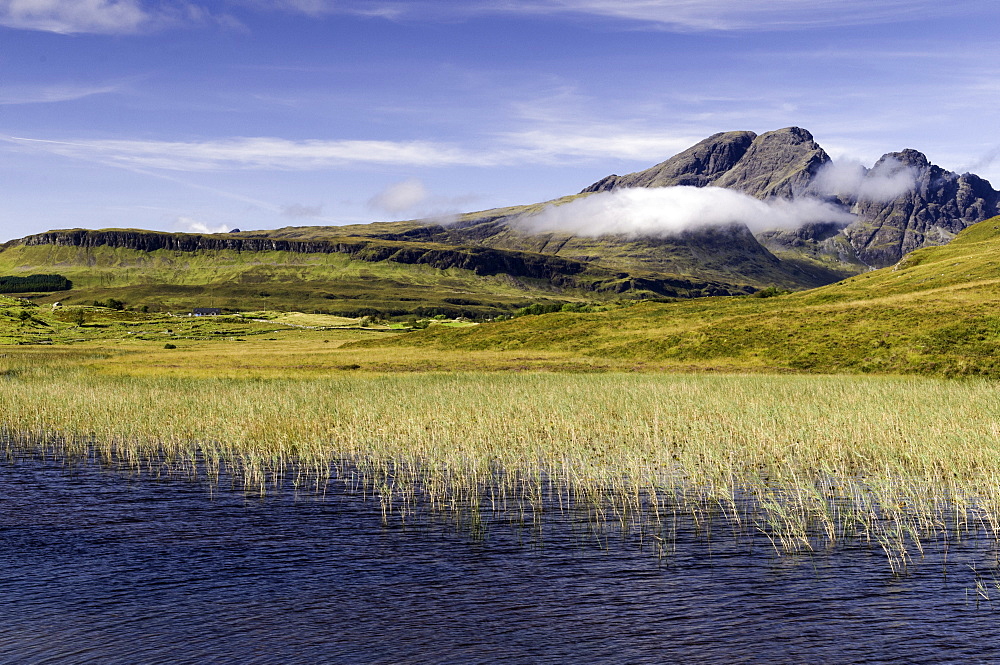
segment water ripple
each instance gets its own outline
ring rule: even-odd
[[[892,578],[878,549],[856,546],[809,556],[779,557],[765,546],[679,533],[676,551],[662,559],[633,541],[610,541],[605,550],[594,545],[578,528],[547,526],[539,538],[504,525],[493,525],[486,541],[476,541],[443,520],[428,519],[404,526],[382,526],[378,508],[358,497],[331,492],[325,498],[284,496],[262,501],[188,482],[133,479],[100,470],[26,461],[0,468],[0,661],[16,663],[526,663],[597,662],[620,663],[984,663],[1000,661],[1000,627],[992,601],[976,602],[973,572],[962,562],[975,554],[954,545],[946,577],[935,561],[922,562],[908,578]]]

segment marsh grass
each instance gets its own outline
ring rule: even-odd
[[[931,546],[943,547],[974,533],[1000,543],[1000,401],[993,381],[831,376],[490,373],[347,374],[311,379],[209,379],[103,375],[78,367],[53,366],[41,353],[0,358],[0,428],[8,457],[30,454],[85,459],[143,474],[225,480],[250,493],[266,494],[284,486],[319,493],[338,483],[375,501],[385,522],[443,515],[471,534],[484,534],[496,519],[539,530],[548,513],[579,515],[593,536],[635,538],[664,557],[670,553],[678,520],[699,530],[763,537],[778,553],[804,553],[857,542],[883,552],[894,573],[901,574]]]

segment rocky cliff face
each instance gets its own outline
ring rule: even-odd
[[[1000,213],[1000,192],[995,191],[987,181],[973,174],[955,174],[930,163],[922,153],[910,149],[884,155],[871,171],[878,174],[888,164],[893,171],[906,170],[913,178],[914,186],[903,194],[888,200],[853,200],[851,210],[859,219],[844,229],[844,234],[856,250],[858,257],[869,265],[880,267],[896,263],[907,253],[923,246],[944,244],[966,227]]]
[[[930,163],[922,153],[909,149],[884,155],[871,170],[865,169],[855,191],[845,192],[831,191],[823,177],[823,170],[831,165],[830,158],[805,129],[790,127],[757,136],[751,132],[729,132],[717,134],[651,169],[623,176],[608,176],[582,191],[587,192],[609,191],[623,187],[714,186],[737,190],[760,199],[814,196],[838,205],[855,216],[857,220],[831,234],[830,224],[811,225],[809,229],[762,232],[756,237],[769,249],[842,264],[846,269],[892,265],[913,249],[946,242],[969,225],[1000,213],[1000,194],[987,181],[973,174],[955,174]],[[903,180],[910,180],[908,188],[886,194],[884,183],[894,181],[897,185]]]
[[[806,188],[822,166],[830,161],[830,157],[814,140],[809,132],[800,128],[793,127],[758,135],[742,158],[713,184],[720,187],[735,189],[758,198],[791,198]]]
[[[820,167],[831,160],[806,129],[792,127],[759,135],[747,131],[727,132],[714,135],[666,161],[647,170],[623,176],[609,176],[586,188],[582,192],[608,191],[626,187],[706,186],[710,185],[738,190],[759,198],[790,197],[806,188]]]
[[[481,275],[508,274],[517,277],[552,279],[582,273],[586,268],[585,264],[557,257],[531,254],[526,252],[505,251],[484,247],[440,247],[400,242],[381,242],[368,239],[318,240],[311,241],[275,239],[264,237],[242,237],[230,235],[175,234],[130,230],[91,230],[76,229],[65,231],[52,231],[27,237],[7,244],[71,246],[89,248],[104,246],[151,252],[161,250],[185,252],[227,250],[241,252],[256,252],[277,251],[299,253],[345,254],[362,261],[388,261],[411,264],[426,264],[439,269],[456,268],[467,269]]]
[[[215,251],[256,252],[276,251],[309,254],[345,254],[356,260],[371,262],[387,261],[405,264],[422,264],[439,269],[460,268],[482,275],[508,275],[512,277],[544,281],[552,286],[615,293],[639,291],[670,297],[747,294],[756,290],[743,280],[737,282],[658,274],[647,271],[619,270],[551,254],[496,247],[442,244],[436,241],[447,235],[444,227],[432,225],[420,230],[403,233],[397,237],[364,238],[354,237],[324,240],[277,239],[255,234],[177,234],[126,229],[96,230],[75,229],[45,232],[5,243],[0,250],[20,245],[27,246],[53,245],[86,248],[109,247],[129,249],[144,252],[166,251],[185,252]]]
[[[675,156],[647,170],[624,176],[611,175],[583,190],[583,192],[598,192],[627,187],[662,187],[683,185],[701,187],[712,184],[736,165],[751,147],[758,135],[747,131],[718,133]]]

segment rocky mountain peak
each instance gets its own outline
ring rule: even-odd
[[[923,153],[916,150],[908,148],[898,152],[891,152],[884,155],[877,161],[872,170],[875,171],[885,166],[894,162],[905,167],[913,167],[919,169],[926,169],[931,167],[931,163]]]
[[[790,127],[758,135],[739,162],[712,184],[717,186],[740,190],[754,197],[763,199],[776,197],[790,198],[806,188],[820,167],[830,161],[830,156],[814,141],[810,132],[798,127]]]
[[[663,187],[684,185],[702,187],[710,185],[740,190],[757,198],[790,197],[804,189],[818,168],[830,160],[808,131],[798,127],[789,127],[758,135],[750,131],[737,131],[717,133],[673,157],[649,169],[623,176],[614,175],[606,177],[586,188],[582,192],[598,192],[630,187]]]
[[[813,135],[809,131],[797,126],[792,126],[776,130],[761,134],[758,138],[759,143],[783,144],[788,145],[810,144],[810,148],[819,147],[815,143]]]
[[[944,243],[968,225],[1000,213],[1000,194],[986,181],[973,174],[955,174],[932,164],[924,154],[911,148],[885,154],[871,169],[862,169],[862,177],[855,184],[857,192],[837,191],[834,198],[822,176],[831,159],[806,129],[792,126],[758,135],[751,131],[719,132],[650,169],[622,176],[608,176],[582,191],[599,192],[627,187],[712,186],[734,189],[760,199],[817,196],[857,216],[835,239],[824,225],[822,236],[804,238],[790,231],[764,232],[765,246],[776,251],[797,250],[803,242],[816,244],[811,251],[822,254],[821,242],[837,253],[838,261],[880,267],[893,264],[906,253],[921,246]]]
[[[616,175],[608,176],[586,188],[582,192],[598,192],[630,187],[662,187],[683,185],[701,187],[709,185],[735,166],[750,147],[757,135],[748,131],[734,131],[714,134],[675,156],[646,170],[622,176]]]

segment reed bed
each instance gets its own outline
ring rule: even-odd
[[[537,524],[551,511],[583,511],[599,531],[636,535],[665,552],[679,514],[699,527],[721,519],[739,532],[763,534],[778,552],[802,552],[858,541],[883,550],[894,572],[902,572],[929,542],[948,542],[970,532],[986,533],[993,544],[1000,542],[1000,401],[996,383],[983,380],[954,381],[917,378],[838,376],[575,374],[475,374],[342,375],[310,380],[140,378],[102,375],[79,368],[8,365],[0,383],[0,430],[8,456],[37,454],[90,459],[144,473],[230,479],[249,492],[265,493],[285,484],[321,492],[332,482],[346,483],[375,499],[384,519],[410,519],[420,511],[449,515],[475,531],[484,514],[503,514],[523,524]]]

